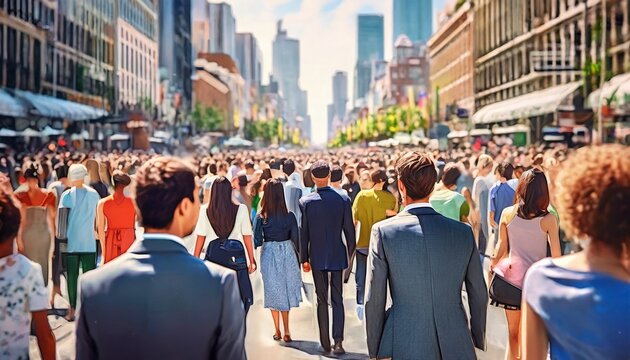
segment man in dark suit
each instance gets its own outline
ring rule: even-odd
[[[194,172],[180,161],[172,158],[156,158],[144,165],[136,175],[135,198],[145,231],[144,238],[135,242],[127,252],[99,269],[86,274],[82,280],[80,313],[77,328],[76,348],[77,359],[245,359],[244,343],[245,317],[234,272],[196,258],[188,253],[181,239],[193,232],[199,212],[199,187],[196,183]]]
[[[474,348],[485,349],[485,329],[488,296],[480,259],[471,228],[467,225],[440,215],[428,203],[438,175],[433,160],[418,152],[412,152],[401,156],[396,165],[399,188],[406,207],[404,211],[395,217],[375,224],[372,230],[368,266],[365,310],[366,314],[368,346],[370,358],[421,359],[476,359]],[[462,301],[462,287],[464,283],[466,289],[470,311],[470,329]],[[393,306],[386,311],[388,281],[391,290]]]
[[[317,191],[304,197],[299,201],[302,213],[300,255],[304,271],[308,272],[312,268],[317,297],[317,310],[320,338],[320,342],[325,352],[331,352],[329,332],[328,300],[329,288],[333,311],[333,334],[334,344],[333,353],[337,355],[345,353],[342,343],[344,335],[344,320],[345,314],[343,304],[343,270],[348,267],[348,260],[355,250],[356,246],[355,233],[351,209],[351,199],[347,196],[338,194],[335,190],[328,186],[330,181],[330,167],[326,162],[318,161],[311,166],[312,177],[317,187]],[[345,236],[347,248],[342,239],[342,231]]]

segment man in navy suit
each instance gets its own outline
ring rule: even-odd
[[[312,177],[317,187],[317,191],[304,197],[300,201],[300,207],[302,212],[300,257],[305,273],[312,269],[317,297],[317,311],[320,336],[320,342],[325,352],[331,352],[329,332],[328,300],[329,288],[333,311],[333,333],[334,345],[333,352],[336,356],[345,353],[342,344],[344,333],[344,312],[342,291],[343,287],[343,270],[347,268],[349,264],[348,258],[354,253],[356,247],[355,232],[351,208],[351,201],[348,196],[339,194],[329,186],[330,180],[330,166],[321,160],[311,166]],[[342,240],[342,231],[345,236],[347,247]]]
[[[136,175],[135,199],[145,230],[144,238],[135,242],[127,252],[99,269],[86,274],[82,280],[80,313],[77,327],[76,348],[77,359],[244,359],[245,316],[235,272],[204,261],[189,254],[181,239],[193,232],[199,212],[199,187],[196,183],[194,171],[175,158],[156,158],[143,165]]]

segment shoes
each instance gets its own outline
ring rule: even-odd
[[[321,345],[319,351],[324,354],[329,354],[331,352],[331,348],[329,344],[328,346]]]
[[[278,332],[274,334],[273,339],[275,341],[280,341],[282,338],[281,334],[282,333]]]
[[[290,335],[286,335],[283,337],[283,341],[286,343],[291,343],[293,341]]]
[[[363,321],[364,317],[364,305],[358,305],[356,310],[358,319],[362,321]]]
[[[335,343],[333,349],[333,354],[336,355],[342,355],[346,353],[342,345],[342,341],[339,341]]]

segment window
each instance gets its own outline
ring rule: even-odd
[[[0,26],[0,85],[4,85],[4,71],[5,67],[4,56],[4,47],[5,43],[4,38],[4,27],[1,23]],[[2,7],[4,4],[2,2]],[[3,0],[0,0],[1,3]]]
[[[36,92],[41,90],[41,71],[42,67],[41,44],[40,40],[34,40],[33,55],[33,68],[34,84]]]

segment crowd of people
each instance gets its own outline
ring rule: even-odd
[[[617,145],[586,147],[579,150],[501,147],[491,145],[480,153],[469,150],[436,151],[359,149],[355,148],[331,151],[231,151],[212,155],[198,154],[181,159],[138,153],[50,152],[0,157],[0,359],[28,358],[29,333],[36,336],[43,359],[55,359],[55,340],[46,317],[51,311],[77,323],[76,358],[244,359],[245,317],[258,298],[271,313],[273,340],[292,343],[289,312],[303,304],[303,272],[312,274],[315,287],[318,328],[322,353],[344,354],[344,284],[355,274],[357,317],[366,323],[368,357],[402,359],[475,359],[475,347],[484,351],[488,303],[505,309],[508,328],[507,359],[593,359],[628,359],[630,355],[630,224],[630,148]],[[250,279],[258,270],[262,275],[263,294],[254,293]],[[461,303],[464,286],[468,303],[468,314]],[[67,311],[54,308],[60,302],[67,302]],[[328,313],[332,306],[332,335]]]

